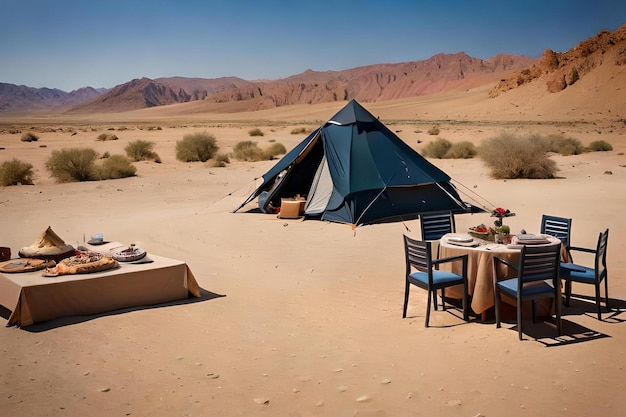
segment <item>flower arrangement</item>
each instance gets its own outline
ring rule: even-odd
[[[498,218],[494,221],[495,229],[496,233],[509,234],[510,232],[510,227],[506,225],[503,225],[503,218],[515,216],[515,214],[508,209],[498,207],[493,210],[490,217],[494,217]]]

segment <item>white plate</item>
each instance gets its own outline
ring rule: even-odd
[[[473,238],[471,237],[450,237],[446,239],[450,242],[457,242],[468,243],[473,241]]]

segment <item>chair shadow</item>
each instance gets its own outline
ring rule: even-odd
[[[542,344],[547,347],[561,346],[591,341],[604,338],[612,337],[608,335],[594,330],[568,320],[562,317],[561,320],[562,331],[560,336],[557,335],[556,325],[550,318],[538,317],[534,324],[531,319],[523,319],[522,330],[523,336],[525,340],[531,339]],[[518,325],[514,324],[509,330],[518,332]]]
[[[570,307],[563,306],[563,311],[575,311],[580,313],[597,319],[597,310],[594,296],[590,296],[573,294],[570,299]],[[603,302],[601,312],[603,322],[612,323],[616,324],[626,322],[626,317],[619,317],[626,312],[626,300],[613,299],[609,298],[609,303],[611,311],[607,311]]]
[[[20,327],[24,330],[33,333],[37,333],[84,322],[96,319],[102,317],[113,316],[135,311],[154,309],[180,305],[199,303],[219,298],[226,297],[226,295],[218,294],[200,288],[200,297],[189,297],[185,299],[178,300],[156,304],[141,306],[134,306],[90,315],[80,316],[72,316],[62,317],[39,323],[28,326]],[[3,307],[0,313],[4,318],[5,310],[9,313],[6,317],[7,320],[12,312]]]

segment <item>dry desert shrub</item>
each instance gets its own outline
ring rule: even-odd
[[[268,147],[264,152],[267,159],[271,160],[275,158],[275,157],[279,155],[283,155],[287,152],[286,148],[283,144],[279,143],[274,143]]]
[[[256,142],[248,141],[242,141],[237,143],[233,149],[233,153],[236,159],[249,162],[258,161],[264,160],[263,150],[259,148]]]
[[[216,155],[213,165],[215,167],[225,167],[230,163],[230,159],[228,155],[224,153],[220,153]]]
[[[462,141],[452,145],[445,154],[443,158],[448,159],[470,159],[476,156],[477,152],[475,145],[471,142],[467,141]]]
[[[586,147],[586,151],[590,152],[601,151],[609,151],[613,150],[613,148],[611,144],[603,140],[598,140],[591,142],[587,148]]]
[[[571,137],[567,137],[560,135],[553,134],[547,136],[547,139],[541,136],[535,135],[539,137],[535,140],[545,141],[549,149],[547,150],[550,152],[555,152],[560,154],[564,156],[578,155],[584,152],[584,148],[579,140],[575,138]]]
[[[46,161],[45,166],[54,178],[59,182],[90,181],[99,179],[99,174],[96,167],[95,162],[98,156],[95,150],[88,148],[71,148],[53,151],[51,157]]]
[[[97,137],[97,141],[108,141],[117,140],[119,139],[117,135],[113,134],[106,133],[102,133]]]
[[[13,160],[6,161],[0,164],[0,186],[8,186],[21,184],[24,185],[32,185],[33,183],[32,179],[33,175],[33,165],[28,163],[23,162],[15,158],[11,159]]]
[[[304,127],[297,127],[299,128],[294,128],[290,133],[293,135],[303,134],[308,133],[310,133],[310,130]]]
[[[255,136],[264,136],[264,134],[262,130],[258,128],[254,128],[248,131],[248,133],[249,135],[254,137]]]
[[[38,141],[39,137],[35,134],[31,132],[27,132],[23,134],[22,135],[20,140],[24,142],[31,142]]]
[[[514,179],[518,178],[541,179],[554,178],[557,170],[556,163],[548,157],[545,144],[534,136],[517,136],[506,132],[483,141],[477,150],[479,156],[491,171],[491,176],[497,179]]]
[[[215,136],[206,132],[200,132],[184,135],[183,140],[176,143],[176,158],[183,162],[193,162],[198,161],[205,162],[212,158],[219,149]]]
[[[427,133],[430,135],[439,135],[440,131],[440,127],[437,125],[435,125],[431,127],[427,130]]]
[[[99,179],[117,179],[135,176],[136,172],[136,167],[132,165],[131,161],[125,155],[115,154],[117,155],[112,155],[104,160],[99,170]]]
[[[159,155],[152,150],[155,144],[154,142],[139,140],[131,142],[124,148],[127,155],[132,161],[152,160],[158,163],[162,162],[161,161]]]
[[[446,154],[452,147],[452,143],[448,140],[443,138],[437,138],[436,140],[431,142],[426,145],[422,152],[425,157],[432,158],[442,159]]]

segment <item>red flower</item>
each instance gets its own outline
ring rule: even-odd
[[[498,214],[502,216],[504,216],[506,215],[508,210],[503,208],[496,208],[494,211]]]

